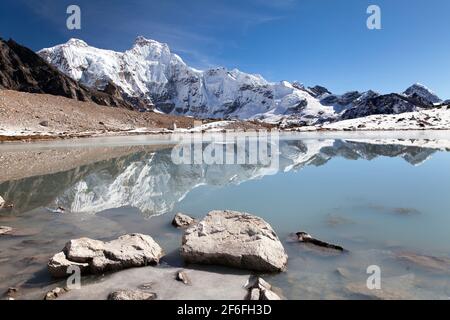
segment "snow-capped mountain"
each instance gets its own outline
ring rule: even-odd
[[[106,90],[99,91],[82,85],[69,76],[56,69],[34,52],[11,39],[7,41],[0,38],[0,89],[4,89],[32,93],[49,94],[68,98],[86,102],[92,102],[101,105],[131,109],[136,108],[140,101],[136,101],[137,104],[124,101],[123,97],[119,94],[115,95],[116,88],[113,83],[109,83]]]
[[[424,85],[417,83],[407,89],[404,93],[404,95],[413,99],[415,99],[422,102],[423,104],[428,105],[438,104],[442,102],[440,98]]]
[[[293,113],[317,117],[323,114],[334,116],[334,110],[329,106],[324,106],[308,92],[285,81],[273,85],[259,75],[248,74],[235,69],[215,68],[204,71],[197,70],[186,65],[179,56],[171,52],[168,46],[153,40],[138,37],[131,49],[122,53],[90,47],[83,40],[71,39],[66,43],[55,47],[41,50],[38,54],[66,74],[85,85],[103,90],[110,81],[122,89],[124,94],[130,97],[145,98],[153,103],[158,110],[167,113],[217,118],[233,117],[246,119],[269,112],[274,115],[292,114]]]
[[[124,97],[129,101],[142,101],[165,113],[194,116],[202,118],[225,118],[256,119],[276,123],[289,122],[308,125],[374,114],[413,111],[419,108],[430,107],[442,101],[425,87],[417,84],[409,88],[402,94],[381,95],[372,91],[362,93],[354,91],[341,95],[334,95],[322,86],[307,87],[295,82],[282,81],[278,83],[269,82],[259,75],[247,74],[236,69],[230,70],[220,67],[202,71],[190,67],[177,55],[171,52],[168,45],[139,36],[130,50],[119,52],[91,47],[82,40],[72,39],[66,43],[38,51],[39,55],[67,75],[87,86],[102,90],[111,82],[121,90]]]

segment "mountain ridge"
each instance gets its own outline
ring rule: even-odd
[[[130,49],[120,52],[92,47],[82,40],[72,38],[64,44],[40,50],[38,54],[61,71],[84,85],[101,90],[110,82],[122,90],[128,101],[144,101],[163,113],[208,118],[235,118],[245,120],[260,120],[272,123],[281,123],[287,119],[300,125],[312,125],[378,114],[392,114],[415,111],[434,107],[442,103],[441,99],[423,85],[415,84],[400,93],[381,94],[370,90],[365,92],[352,91],[339,95],[331,93],[327,88],[320,86],[306,87],[297,82],[269,82],[260,75],[246,73],[236,69],[229,70],[220,66],[202,71],[190,67],[177,55],[171,52],[168,45],[139,35]]]

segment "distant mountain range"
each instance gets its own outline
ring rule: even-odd
[[[295,119],[300,124],[313,124],[361,117],[376,114],[394,114],[431,108],[445,103],[424,85],[414,84],[402,93],[380,94],[373,91],[362,92],[354,91],[340,95],[334,94],[322,86],[307,87],[295,82],[282,81],[278,83],[270,83],[259,75],[248,74],[235,69],[216,68],[200,71],[188,66],[179,56],[171,52],[168,45],[139,36],[130,50],[119,52],[91,47],[82,40],[72,39],[66,43],[39,51],[38,54],[65,74],[87,86],[102,91],[111,83],[120,88],[122,94],[127,100],[144,101],[149,106],[165,113],[193,116],[203,118],[222,118],[259,119],[271,122],[279,122],[285,119]]]
[[[296,125],[313,125],[380,114],[395,114],[434,108],[444,105],[449,105],[450,101],[444,101],[423,85],[415,84],[408,88],[402,93],[381,94],[370,90],[366,92],[351,91],[341,95],[334,94],[322,86],[306,87],[299,83],[284,81],[272,84],[259,75],[248,74],[235,69],[215,68],[203,71],[190,67],[177,55],[171,52],[168,45],[139,36],[130,50],[119,52],[96,48],[79,39],[71,39],[67,43],[40,50],[37,54],[11,40],[7,41],[0,40],[0,87],[20,91],[59,95],[83,101],[91,101],[99,104],[143,111],[155,110],[163,113],[190,116],[201,118],[256,120],[279,124],[286,122]]]

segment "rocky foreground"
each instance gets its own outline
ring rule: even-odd
[[[122,236],[115,240],[107,242],[85,238],[72,240],[68,242],[62,252],[55,254],[50,260],[48,264],[48,271],[55,277],[67,277],[69,267],[78,267],[82,273],[100,274],[109,271],[116,271],[127,268],[158,264],[159,260],[164,254],[163,250],[150,236],[139,234],[131,234]]]
[[[110,241],[103,241],[85,238],[69,240],[61,252],[55,254],[48,262],[48,272],[59,282],[59,287],[46,287],[41,297],[47,300],[59,299],[66,300],[78,299],[91,300],[153,300],[157,299],[190,300],[217,299],[244,300],[277,300],[285,298],[283,292],[264,280],[260,275],[285,271],[288,258],[284,248],[270,225],[260,218],[250,214],[231,211],[212,211],[203,219],[199,221],[181,213],[177,214],[173,221],[173,226],[179,228],[184,234],[180,250],[186,264],[182,268],[158,263],[164,255],[164,250],[150,236],[141,234],[129,234]],[[384,281],[382,290],[368,290],[365,279],[358,281],[353,276],[356,271],[350,267],[336,267],[335,275],[343,281],[342,288],[347,295],[356,299],[416,299],[415,290],[419,290],[413,274],[397,277],[391,277]],[[443,257],[434,257],[411,252],[391,252],[389,259],[393,259],[409,270],[417,270],[448,276],[450,268],[450,259]],[[351,259],[351,254],[340,246],[317,239],[305,232],[299,232],[292,235],[297,245],[323,257],[339,254],[342,259]],[[35,293],[29,296],[22,295],[19,288],[10,287],[2,298],[12,300],[18,298],[37,298]],[[0,229],[0,237],[11,237],[20,236],[20,231],[3,225]],[[83,274],[80,287],[73,286],[73,273],[78,269]],[[312,282],[318,279],[311,273]],[[325,285],[319,281],[314,286]],[[301,283],[309,280],[304,278]]]
[[[279,295],[272,291],[272,287],[267,283],[267,288],[262,287],[265,296],[254,293],[253,298],[249,295],[254,287],[252,278],[249,274],[239,273],[222,273],[191,269],[180,269],[169,267],[161,268],[146,267],[132,269],[116,273],[96,283],[84,286],[79,290],[72,290],[57,297],[61,300],[76,300],[80,299],[87,300],[155,300],[213,300],[217,299],[232,300],[254,300],[280,299]],[[177,279],[177,275],[182,271],[189,279],[188,285]],[[257,290],[261,290],[258,285]]]
[[[249,214],[232,211],[212,211],[200,222],[182,214],[177,214],[172,224],[176,227],[185,228],[181,250],[181,254],[187,265],[202,264],[236,268],[236,270],[230,269],[225,274],[191,269],[179,270],[170,267],[160,268],[147,266],[156,266],[164,255],[164,251],[150,236],[141,234],[129,234],[108,242],[86,238],[74,239],[69,241],[61,252],[55,254],[48,262],[48,271],[54,278],[66,278],[76,270],[83,274],[102,275],[106,272],[112,272],[131,268],[135,269],[117,273],[104,280],[85,286],[81,289],[66,293],[66,289],[58,288],[48,293],[46,298],[86,299],[136,300],[169,299],[232,299],[271,300],[280,299],[279,295],[272,291],[272,286],[258,277],[250,276],[254,272],[281,272],[286,270],[288,257],[280,241],[271,226],[261,218]],[[248,270],[241,273],[237,270]],[[138,269],[135,267],[147,267]]]
[[[149,131],[160,131],[173,128],[174,124],[180,128],[186,128],[193,127],[194,120],[190,118],[164,115],[152,112],[143,113],[126,109],[101,106],[91,102],[83,102],[63,97],[44,94],[38,94],[26,93],[8,90],[0,90],[0,139],[7,140],[8,137],[27,138],[77,137],[124,133],[143,128]]]

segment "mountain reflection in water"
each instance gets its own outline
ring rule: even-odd
[[[171,157],[173,147],[166,147],[155,151],[142,148],[133,152],[59,172],[9,181],[5,181],[0,184],[0,194],[15,204],[14,213],[26,212],[38,207],[53,206],[60,206],[71,212],[95,213],[109,209],[127,206],[138,208],[145,217],[160,215],[173,210],[174,206],[196,187],[202,185],[216,186],[237,185],[250,180],[257,179],[280,172],[298,171],[307,166],[323,166],[336,156],[351,160],[370,160],[380,157],[400,157],[412,165],[421,165],[439,149],[416,146],[414,141],[401,140],[385,142],[357,141],[328,139],[320,140],[280,140],[279,145],[279,164],[277,170],[268,170],[268,165],[230,164],[175,164]]]

